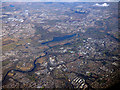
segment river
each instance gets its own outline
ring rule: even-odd
[[[25,73],[31,72],[35,70],[36,66],[36,62],[39,58],[44,57],[47,55],[46,49],[44,52],[46,54],[44,56],[40,56],[35,59],[33,65],[34,66],[31,70],[25,71],[14,69],[9,70],[4,77],[2,81],[2,84],[4,82],[9,72],[14,71]]]

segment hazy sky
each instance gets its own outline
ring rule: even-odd
[[[120,1],[120,0],[2,0],[2,2],[116,2]]]

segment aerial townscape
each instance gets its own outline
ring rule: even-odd
[[[113,87],[120,88],[119,84],[120,82],[120,53],[119,49],[120,45],[120,34],[119,27],[118,23],[120,19],[119,12],[120,8],[118,2],[101,2],[99,3],[93,2],[36,2],[2,2],[2,14],[0,17],[2,20],[2,34],[0,37],[2,37],[2,88],[6,90],[8,88],[57,88],[80,89],[85,90],[108,89]]]

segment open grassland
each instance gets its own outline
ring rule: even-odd
[[[3,44],[2,50],[5,51],[14,50],[17,46],[21,45],[25,45],[26,43],[30,43],[31,41],[31,39],[20,40],[16,40],[11,39],[11,40],[15,42],[8,43],[4,45]],[[10,42],[10,39],[5,39],[4,41],[3,39],[3,42],[7,42],[9,40]]]

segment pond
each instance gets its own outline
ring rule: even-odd
[[[77,34],[73,34],[71,35],[67,35],[60,37],[53,37],[53,40],[41,43],[41,44],[45,45],[43,44],[47,44],[51,42],[56,42],[65,40],[70,38],[76,35]]]

